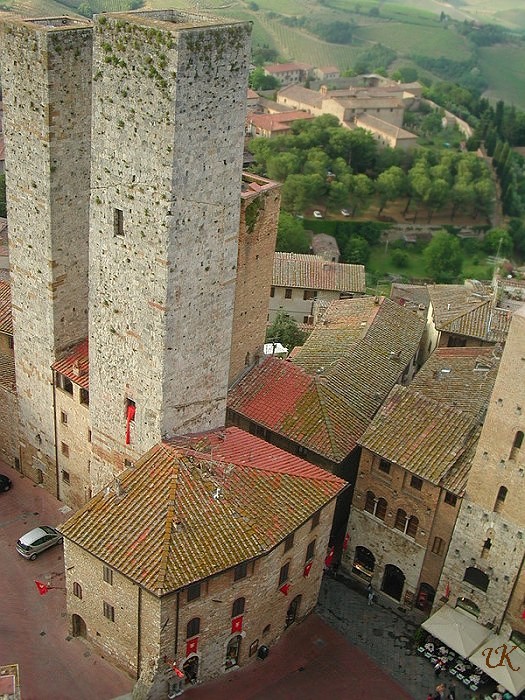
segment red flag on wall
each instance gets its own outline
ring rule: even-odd
[[[325,563],[326,569],[330,567],[334,557],[334,547],[332,546],[326,558],[325,559]]]
[[[134,404],[129,404],[127,408],[126,421],[126,429],[125,444],[129,445],[131,440],[130,433],[130,426],[135,417],[136,408]]]
[[[231,625],[231,633],[237,633],[242,632],[243,616],[241,615],[236,617],[232,618]]]
[[[449,583],[448,582],[445,590],[444,597],[448,599],[450,596],[451,591]]]
[[[343,544],[343,550],[346,551],[347,549],[350,536],[349,533],[346,533]]]
[[[38,591],[40,595],[44,595],[49,591],[50,587],[44,583],[36,580],[34,581],[37,587]]]
[[[525,611],[524,609],[521,615],[521,618],[524,619],[525,619]]]
[[[313,562],[309,562],[305,565],[304,569],[303,574],[304,577],[308,577],[311,569],[312,567]]]
[[[195,638],[188,640],[186,646],[186,656],[187,656],[193,653],[197,653],[198,645],[198,637],[195,637]]]
[[[281,586],[279,590],[286,596],[288,593],[290,588],[290,584],[288,583],[286,583],[282,586]]]

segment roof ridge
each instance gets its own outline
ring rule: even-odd
[[[332,455],[338,454],[339,450],[332,426],[327,408],[325,405],[325,400],[322,394],[326,389],[323,382],[321,382],[319,377],[314,377],[314,381],[317,395],[319,400],[324,421],[330,441]]]

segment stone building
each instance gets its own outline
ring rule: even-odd
[[[450,606],[464,608],[477,618],[480,624],[488,626],[508,643],[509,638],[525,650],[525,626],[524,611],[525,589],[524,559],[525,549],[525,520],[523,506],[525,467],[525,412],[523,408],[523,388],[525,380],[524,338],[525,334],[525,305],[513,315],[498,374],[469,476],[464,497],[439,584],[440,597],[447,595]]]
[[[94,16],[93,108],[90,239],[90,406],[94,460],[91,471],[94,493],[113,476],[165,436],[214,428],[224,423],[234,302],[247,76],[250,50],[250,23],[213,19],[172,10]]]
[[[0,457],[9,464],[19,466],[18,415],[18,408],[16,392],[16,384],[14,360],[14,349],[10,286],[8,282],[0,280]]]
[[[494,384],[499,362],[492,348],[442,348],[435,351],[409,385],[394,388],[360,440],[362,450],[349,525],[350,542],[342,561],[343,569],[398,601],[430,612],[454,527],[482,423],[485,408]]]
[[[134,697],[162,698],[179,683],[173,666],[184,672],[184,682],[207,680],[252,661],[261,645],[273,644],[288,626],[308,615],[317,601],[336,497],[345,486],[345,482],[238,429],[230,428],[158,444],[74,515],[61,528],[65,538],[66,578],[68,609],[76,633],[86,636],[104,655],[139,679]]]
[[[273,256],[273,270],[268,313],[268,321],[272,322],[282,310],[298,323],[312,325],[313,321],[312,305],[315,300],[329,302],[342,298],[349,298],[363,295],[366,289],[365,270],[363,265],[328,262],[322,256],[277,252]]]
[[[229,377],[230,384],[246,368],[263,356],[267,315],[267,304],[271,285],[272,269],[280,206],[280,185],[258,176],[243,173],[242,186],[240,224],[238,240],[237,275],[236,279]]]
[[[61,352],[87,335],[89,194],[91,102],[92,28],[90,22],[66,18],[19,20],[9,18],[2,21],[0,46],[6,149],[6,179],[9,225],[9,248],[20,438],[19,467],[23,473],[55,493],[57,489],[54,430],[52,364]]]

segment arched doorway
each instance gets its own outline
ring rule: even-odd
[[[238,665],[240,654],[241,643],[242,639],[241,635],[237,635],[228,642],[226,653],[225,667],[230,668]]]
[[[76,614],[72,614],[72,630],[73,636],[78,637],[82,637],[87,638],[87,629],[86,624],[82,617]]]
[[[194,655],[189,657],[184,663],[182,669],[184,673],[185,677],[185,682],[195,684],[197,681],[199,664],[199,660],[198,656]]]
[[[297,617],[298,612],[300,605],[302,596],[298,594],[291,602],[286,615],[286,627],[287,627],[294,623]]]
[[[357,546],[355,550],[355,554],[352,569],[352,573],[369,582],[372,578],[375,567],[375,558],[370,550],[363,546]]]
[[[396,565],[388,564],[385,568],[381,589],[385,593],[396,600],[400,601],[401,599],[405,581],[405,575]]]
[[[435,598],[435,589],[428,584],[423,582],[420,586],[416,602],[416,607],[421,610],[426,612],[430,612],[433,603]]]

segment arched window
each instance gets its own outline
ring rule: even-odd
[[[398,509],[394,525],[395,528],[404,532],[406,526],[407,516],[406,512],[402,509]]]
[[[479,618],[480,612],[479,606],[473,601],[469,599],[464,597],[457,598],[456,606],[465,610]]]
[[[378,518],[382,520],[384,520],[386,515],[387,507],[387,502],[384,498],[379,498],[377,501],[374,515]]]
[[[417,529],[419,524],[418,518],[412,515],[407,521],[406,525],[405,534],[410,537],[415,538],[417,533]]]
[[[373,514],[374,513],[375,505],[375,496],[373,492],[369,491],[367,491],[366,496],[365,506],[364,507],[365,511],[369,512]]]
[[[486,591],[488,587],[490,581],[488,576],[482,571],[476,567],[468,567],[465,571],[464,578],[463,580],[473,586],[483,591]]]
[[[242,638],[239,634],[230,640],[227,646],[226,653],[226,659],[225,664],[226,668],[230,668],[234,666],[238,665],[238,663]]]
[[[245,605],[245,599],[246,598],[242,597],[237,599],[233,602],[232,609],[232,618],[236,617],[243,614],[244,613]]]
[[[504,486],[501,486],[498,491],[494,507],[494,512],[500,512],[506,499],[508,493],[508,489]]]
[[[515,460],[517,457],[522,446],[524,437],[524,431],[517,431],[514,440],[510,455],[510,460]]]
[[[80,599],[82,599],[82,589],[81,585],[77,582],[73,582],[73,595],[74,595]]]
[[[187,632],[186,636],[188,639],[195,636],[199,634],[200,630],[200,618],[197,617],[190,620],[187,625]]]

